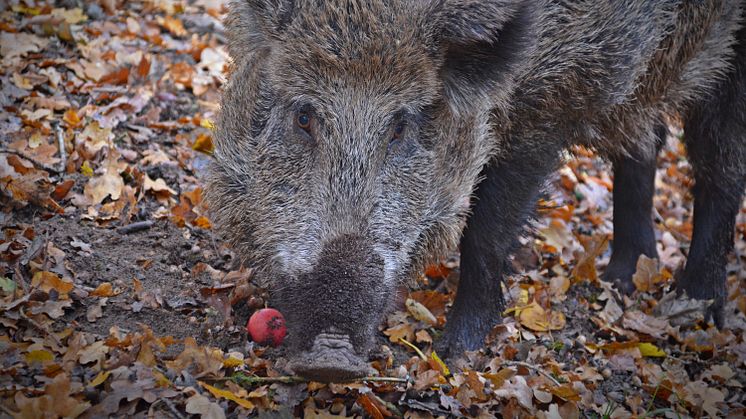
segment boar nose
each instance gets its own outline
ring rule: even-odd
[[[334,333],[321,333],[315,337],[312,349],[303,353],[290,363],[289,367],[296,374],[311,380],[325,382],[350,380],[368,375],[370,368],[365,361],[355,354],[354,348],[347,335]]]
[[[290,368],[297,374],[317,381],[343,381],[366,375],[369,367],[365,361],[377,326],[381,320],[389,298],[395,287],[384,281],[384,260],[372,247],[371,240],[359,235],[341,235],[325,242],[313,269],[299,276],[295,280],[276,289],[273,297],[281,311],[285,314],[288,327]]]

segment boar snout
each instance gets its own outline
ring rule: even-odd
[[[311,350],[303,353],[290,362],[289,367],[296,374],[308,379],[325,382],[332,381],[342,381],[362,377],[369,374],[370,368],[364,360],[356,355],[354,348],[347,335],[334,333],[321,333],[314,340]]]
[[[314,267],[308,272],[300,274],[290,281],[279,284],[272,296],[286,317],[289,330],[289,349],[290,367],[295,373],[311,379],[322,381],[344,380],[368,374],[367,357],[377,327],[381,322],[387,306],[396,287],[385,275],[385,265],[383,256],[373,248],[370,240],[358,235],[342,235],[324,243]]]

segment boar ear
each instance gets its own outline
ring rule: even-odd
[[[229,13],[226,19],[226,32],[228,36],[228,46],[229,52],[233,59],[238,61],[242,60],[256,52],[269,48],[271,39],[277,37],[289,23],[292,18],[295,7],[295,0],[231,0],[229,7]]]
[[[515,0],[444,0],[439,4],[436,13],[438,39],[444,59],[441,71],[446,95],[456,110],[471,107],[477,99],[483,104],[485,99],[491,103],[496,103],[496,97],[511,90],[514,76],[518,68],[524,61],[534,44],[534,26],[533,9],[527,1]]]

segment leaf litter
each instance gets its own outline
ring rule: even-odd
[[[174,416],[233,417],[267,412],[308,417],[544,417],[744,417],[746,399],[746,314],[746,208],[741,212],[736,229],[736,255],[729,258],[725,328],[718,330],[704,320],[704,303],[673,292],[674,273],[682,267],[692,230],[690,186],[691,170],[677,136],[670,136],[659,160],[655,203],[659,260],[640,258],[633,281],[636,291],[628,298],[598,279],[611,253],[611,184],[608,166],[586,149],[578,148],[552,180],[536,221],[512,261],[517,273],[504,283],[508,302],[503,323],[494,328],[483,349],[445,363],[435,350],[455,294],[459,271],[457,255],[429,268],[379,327],[378,348],[370,363],[379,375],[353,383],[321,384],[284,376],[280,356],[248,340],[243,326],[252,312],[271,303],[265,290],[253,282],[251,269],[234,265],[234,253],[213,233],[202,193],[201,174],[212,152],[212,128],[228,66],[221,20],[226,10],[223,0],[125,2],[116,0],[48,3],[14,0],[0,14],[2,101],[0,160],[0,354],[1,414],[22,417]]]

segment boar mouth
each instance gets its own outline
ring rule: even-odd
[[[340,381],[346,381],[362,377],[369,374],[370,368],[355,352],[354,348],[347,335],[325,333],[321,333],[314,340],[313,347],[290,362],[289,367],[295,374],[310,380],[323,382]]]

